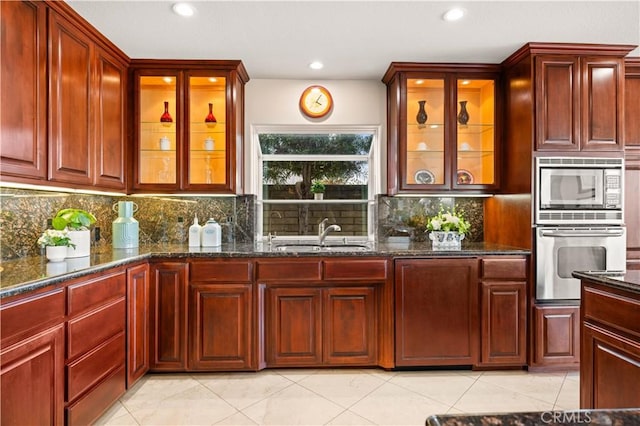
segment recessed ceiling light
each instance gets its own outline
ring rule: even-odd
[[[170,83],[172,82],[172,78],[170,77],[163,77],[163,81],[169,84]]]
[[[193,16],[195,12],[195,8],[189,4],[184,2],[181,2],[173,4],[172,8],[174,12],[175,13],[179,15],[184,17],[188,17]]]
[[[461,81],[461,84],[464,85],[469,85],[470,83],[470,81],[468,80],[465,80]]]
[[[213,77],[210,77],[208,80],[213,83],[217,82],[217,78]]]
[[[447,11],[443,16],[443,20],[451,22],[452,21],[456,21],[461,19],[465,14],[465,10],[461,8],[457,7],[456,7]]]
[[[319,61],[315,61],[309,64],[309,68],[316,70],[322,69],[324,65],[323,64],[323,63]]]
[[[421,80],[416,80],[416,81],[415,83],[419,85],[423,84],[424,82],[424,80],[420,79]]]

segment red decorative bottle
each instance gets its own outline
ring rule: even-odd
[[[173,122],[173,120],[168,110],[168,101],[164,101],[164,112],[161,116],[160,118],[160,122],[165,123],[169,123]]]
[[[217,121],[212,111],[213,107],[213,104],[211,103],[208,104],[209,110],[209,112],[205,119],[205,123],[216,123]]]

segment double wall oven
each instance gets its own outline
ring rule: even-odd
[[[626,232],[623,219],[623,158],[559,157],[537,157],[535,171],[535,200],[534,219],[536,278],[536,300],[541,301],[579,300],[580,296],[580,282],[571,275],[573,271],[595,271],[624,272],[626,265]]]

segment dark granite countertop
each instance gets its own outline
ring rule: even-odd
[[[426,425],[431,426],[515,426],[561,425],[570,426],[596,425],[619,426],[627,426],[640,425],[640,407],[631,409],[593,410],[583,410],[536,412],[488,414],[468,415],[434,415],[427,418]]]
[[[68,280],[122,265],[132,264],[152,258],[184,259],[189,258],[244,257],[288,257],[317,256],[332,257],[339,256],[362,257],[380,256],[391,257],[436,257],[459,256],[510,255],[530,255],[530,250],[485,243],[463,243],[462,250],[452,251],[434,251],[429,243],[415,243],[411,242],[399,243],[368,243],[366,249],[361,251],[340,250],[307,252],[279,251],[273,247],[286,242],[279,240],[271,245],[266,243],[248,244],[224,244],[220,247],[212,248],[192,248],[184,244],[161,244],[143,245],[135,249],[115,249],[107,245],[92,248],[91,255],[83,258],[67,259],[63,262],[49,263],[44,256],[36,256],[2,262],[0,269],[0,298],[7,297],[31,291]]]
[[[623,273],[613,273],[605,271],[589,271],[579,272],[577,271],[572,274],[575,278],[584,279],[612,287],[640,294],[640,270],[628,270]]]

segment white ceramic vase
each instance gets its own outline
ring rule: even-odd
[[[47,259],[51,262],[62,262],[66,258],[67,254],[67,248],[69,247],[63,246],[46,246],[46,255]]]
[[[91,238],[89,230],[85,230],[81,231],[68,231],[68,235],[72,243],[75,244],[75,248],[73,247],[67,247],[67,258],[72,258],[89,256],[90,254]]]

